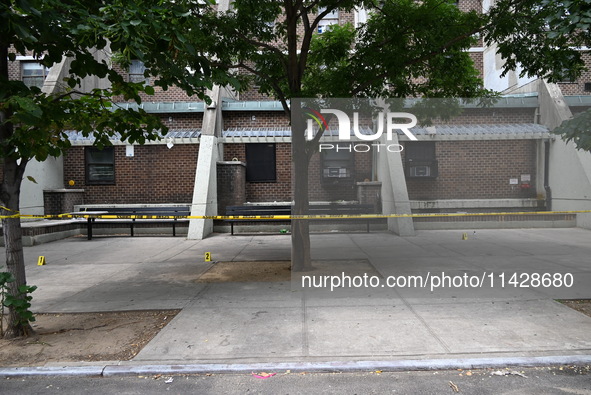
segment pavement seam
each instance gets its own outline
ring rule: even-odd
[[[302,356],[309,356],[309,343],[308,330],[307,311],[306,294],[307,293],[303,292],[301,298],[302,303],[301,304],[302,329]]]
[[[198,245],[201,240],[190,240],[196,242],[194,243],[188,243],[187,247],[182,249],[175,254],[167,257],[163,262],[167,262],[181,254],[190,249],[196,245]],[[156,259],[159,255],[163,254],[168,251],[167,250],[163,250],[154,256],[146,258],[142,263],[144,263],[157,262],[153,259]]]
[[[446,353],[452,353],[450,348],[441,337],[437,335],[433,329],[419,313],[415,311],[411,304],[396,290],[395,291],[398,295],[400,299],[413,315],[414,314],[417,318],[424,326],[437,342],[442,346]]]
[[[249,236],[249,239],[240,250],[240,251],[229,261],[234,262],[237,257],[241,256],[242,252],[248,247],[253,240],[254,238],[254,236]]]

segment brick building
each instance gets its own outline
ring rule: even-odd
[[[571,149],[548,133],[553,127],[556,100],[562,100],[574,114],[591,106],[591,74],[585,73],[578,81],[567,81],[550,87],[542,81],[520,78],[514,72],[501,79],[495,53],[481,43],[469,51],[487,87],[508,94],[489,108],[465,107],[463,113],[450,120],[412,129],[420,141],[411,141],[402,133],[395,137],[404,149],[401,153],[379,153],[374,150],[354,152],[320,152],[311,157],[309,173],[310,202],[368,202],[384,213],[481,211],[523,211],[567,207],[581,197],[564,191],[560,174],[562,155],[573,155]],[[293,201],[291,138],[290,122],[279,103],[259,93],[256,88],[238,95],[221,89],[216,92],[215,105],[209,106],[174,87],[164,91],[157,88],[154,96],[145,97],[141,107],[148,112],[158,114],[171,131],[158,142],[132,146],[114,140],[114,146],[100,151],[93,148],[91,141],[71,132],[72,147],[54,167],[52,182],[39,187],[53,193],[73,191],[88,205],[163,204],[191,204],[195,209],[194,214],[224,214],[227,205]],[[42,86],[63,77],[66,68],[45,70],[31,57],[19,57],[11,65],[11,77]],[[336,23],[361,23],[367,15],[363,12],[334,12],[319,25],[319,33]],[[144,80],[141,64],[133,63],[129,70],[119,69],[130,81]],[[480,10],[482,6],[479,0],[458,1],[459,8]],[[195,197],[211,187],[210,182],[215,184],[217,194],[204,193],[202,201]],[[337,145],[337,140],[329,134],[320,141]],[[389,228],[403,234],[404,225],[400,223]],[[44,166],[32,165],[31,172],[47,171]],[[199,168],[201,161],[218,165]],[[27,207],[39,208],[39,203],[26,203]]]

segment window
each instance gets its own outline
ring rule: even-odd
[[[274,143],[250,143],[245,145],[246,155],[246,181],[251,182],[276,182],[276,152]]]
[[[405,173],[408,178],[434,178],[438,176],[438,163],[436,159],[436,149],[434,142],[407,142],[404,149],[405,157]]]
[[[95,147],[87,147],[85,150],[86,184],[90,185],[97,184],[115,184],[114,156],[114,147],[105,147],[101,150]]]
[[[573,72],[569,69],[565,69],[558,73],[558,79],[559,77],[558,83],[574,83],[575,81],[575,77],[574,79]]]
[[[136,60],[132,60],[129,69],[129,82],[142,83],[146,84],[146,85],[150,84],[150,79],[144,75],[146,68],[143,62]]]
[[[37,62],[21,62],[21,70],[22,80],[24,84],[28,87],[35,86],[41,88],[48,73],[49,69],[45,67],[41,64]]]
[[[317,31],[318,33],[322,33],[329,29],[331,25],[338,24],[338,10],[334,9],[321,19],[318,24]],[[326,11],[326,7],[319,7],[318,11],[318,15]]]

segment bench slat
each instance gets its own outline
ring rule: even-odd
[[[163,207],[86,207],[81,211],[102,211],[107,213],[104,215],[134,216],[136,215],[155,216],[180,217],[190,216],[190,206],[165,206]],[[130,225],[131,236],[134,237],[134,224],[139,223],[163,223],[172,224],[173,232],[173,237],[176,236],[176,224],[184,218],[163,218],[137,219],[137,223],[135,218],[129,219],[123,218],[119,220],[115,219],[103,219],[111,223],[125,223]],[[92,226],[96,220],[101,220],[101,218],[88,218],[87,225],[88,240],[92,240]]]

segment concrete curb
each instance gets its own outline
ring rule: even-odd
[[[514,367],[524,367],[591,364],[591,355],[575,355],[571,356],[513,357],[444,359],[409,360],[387,361],[313,362],[267,363],[239,364],[216,364],[130,365],[78,366],[52,367],[24,367],[0,368],[0,377],[62,376],[73,376],[82,377],[99,376],[106,377],[130,375],[150,375],[161,374],[165,375],[182,374],[229,373],[274,372],[289,371],[293,373],[302,372],[312,373],[372,371],[378,370],[389,371],[436,370],[495,368]]]
[[[64,367],[24,367],[2,368],[0,370],[0,377],[19,377],[42,376],[73,376],[80,377],[101,376],[105,366],[66,366]]]

